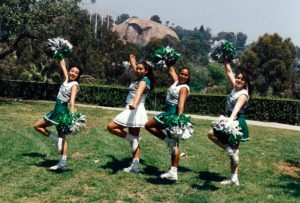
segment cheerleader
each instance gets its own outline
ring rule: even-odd
[[[60,66],[62,70],[64,77],[64,81],[60,88],[57,96],[55,105],[54,110],[49,112],[40,120],[34,125],[34,129],[38,132],[47,137],[53,141],[56,142],[58,151],[61,155],[60,160],[55,166],[50,167],[50,170],[66,170],[67,166],[67,152],[68,150],[66,136],[64,132],[60,127],[61,122],[60,118],[65,114],[69,114],[69,112],[74,113],[76,112],[75,105],[75,100],[77,93],[79,90],[79,86],[78,81],[82,73],[82,69],[78,66],[71,66],[71,67],[68,73],[64,58],[60,62]],[[46,128],[53,125],[55,125],[57,129],[58,136],[57,136]],[[70,111],[68,108],[68,103],[70,107]]]
[[[139,144],[141,139],[139,135],[140,131],[140,128],[144,126],[148,119],[146,111],[144,104],[147,96],[154,87],[154,77],[151,66],[147,61],[143,61],[136,63],[136,58],[132,53],[130,56],[130,63],[136,77],[136,78],[129,86],[129,92],[126,99],[126,109],[115,117],[112,121],[108,123],[107,128],[109,132],[119,137],[124,138],[129,141],[131,147],[132,155],[132,162],[130,166],[124,169],[125,172],[139,172],[140,168],[139,163],[139,159],[141,151]],[[123,129],[128,128],[128,133]]]
[[[222,185],[239,185],[238,174],[239,150],[239,145],[240,141],[248,141],[249,139],[248,128],[246,123],[244,114],[247,103],[249,99],[250,82],[248,76],[244,73],[240,73],[235,77],[229,62],[224,62],[224,66],[225,72],[229,81],[233,88],[227,99],[226,110],[228,118],[229,117],[225,124],[225,128],[227,128],[237,121],[238,127],[240,128],[239,132],[239,136],[235,136],[236,139],[233,139],[232,135],[229,134],[223,131],[225,130],[219,130],[213,127],[208,133],[208,138],[213,142],[222,148],[228,153],[230,160],[231,172],[231,176],[227,179],[221,182]]]
[[[162,131],[167,127],[165,122],[170,116],[179,115],[184,113],[184,109],[189,92],[190,92],[188,84],[190,80],[190,71],[188,67],[183,67],[179,70],[179,74],[178,76],[172,64],[168,70],[173,83],[169,88],[167,92],[165,112],[157,115],[152,119],[147,122],[145,126],[146,130],[155,136],[165,141],[170,149],[171,153],[171,167],[169,171],[159,176],[164,179],[174,180],[178,180],[177,170],[179,162],[180,157],[179,144],[179,139],[173,138]]]

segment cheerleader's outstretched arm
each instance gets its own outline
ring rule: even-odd
[[[140,81],[139,84],[138,89],[137,89],[135,97],[131,104],[129,105],[129,109],[133,110],[136,109],[137,106],[140,101],[141,98],[143,93],[147,87],[147,85],[145,81]]]
[[[229,62],[224,62],[224,65],[225,73],[229,81],[234,88],[235,82],[235,77],[230,64]]]
[[[66,66],[65,61],[63,58],[60,62],[60,65],[64,75],[64,80],[67,80],[68,78],[68,72]]]
[[[178,81],[178,76],[173,65],[171,65],[170,67],[169,65],[168,72],[170,76],[173,81],[173,82]]]
[[[134,54],[130,54],[130,61],[129,59],[132,69],[133,67],[133,71],[136,72],[136,58]]]

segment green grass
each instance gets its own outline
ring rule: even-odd
[[[195,120],[196,130],[193,138],[181,143],[181,149],[189,155],[181,159],[179,170],[179,180],[175,183],[158,179],[159,175],[170,167],[170,156],[166,144],[143,130],[141,146],[143,151],[141,156],[142,170],[139,174],[128,174],[123,172],[121,168],[128,167],[130,160],[130,149],[127,141],[107,133],[106,124],[119,112],[103,110],[96,108],[78,108],[78,111],[83,113],[87,116],[88,126],[85,132],[68,138],[69,150],[68,162],[69,170],[63,173],[52,172],[47,169],[58,161],[57,152],[53,143],[33,130],[32,125],[46,113],[53,108],[53,104],[45,104],[30,102],[0,102],[0,109],[0,172],[0,202],[252,202],[299,202],[300,196],[300,173],[292,174],[277,169],[277,164],[289,164],[296,169],[300,169],[300,132],[294,131],[250,126],[251,141],[240,146],[240,170],[239,175],[240,187],[220,186],[219,181],[229,175],[229,162],[224,151],[219,148],[208,140],[206,134],[210,127],[210,121]]]

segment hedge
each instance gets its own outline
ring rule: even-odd
[[[300,101],[298,100],[277,99],[259,98],[251,98],[246,113],[247,119],[265,121],[276,122],[296,125],[300,125]],[[6,97],[28,99],[51,100],[55,100],[60,84],[41,83],[37,82],[15,81],[2,80],[0,83],[0,97]],[[93,104],[102,106],[119,107],[125,107],[125,100],[128,92],[127,88],[95,85],[80,85],[80,91],[78,95],[78,101],[81,103]],[[226,95],[211,95],[191,94],[187,101],[186,112],[196,114],[218,116],[225,113]],[[149,110],[154,110],[161,111],[163,110],[166,91],[160,90],[154,90],[147,99],[146,104],[146,108]]]

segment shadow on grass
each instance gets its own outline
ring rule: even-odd
[[[202,185],[194,184],[191,186],[195,189],[200,190],[208,190],[215,191],[219,189],[221,189],[220,188],[212,184],[212,182],[219,182],[225,179],[227,177],[221,176],[217,173],[215,173],[207,171],[201,171],[200,173],[199,171],[199,176],[197,178],[205,181],[204,182]]]
[[[103,169],[110,169],[113,171],[111,172],[109,173],[111,174],[115,174],[119,171],[124,169],[123,168],[127,167],[131,164],[131,160],[133,159],[129,158],[118,159],[111,155],[105,155],[108,157],[112,159],[112,161],[106,163],[105,165],[101,166]]]
[[[22,155],[24,156],[36,158],[43,158],[43,159],[47,157],[45,156],[47,155],[34,152],[30,152],[32,153],[23,153]]]

